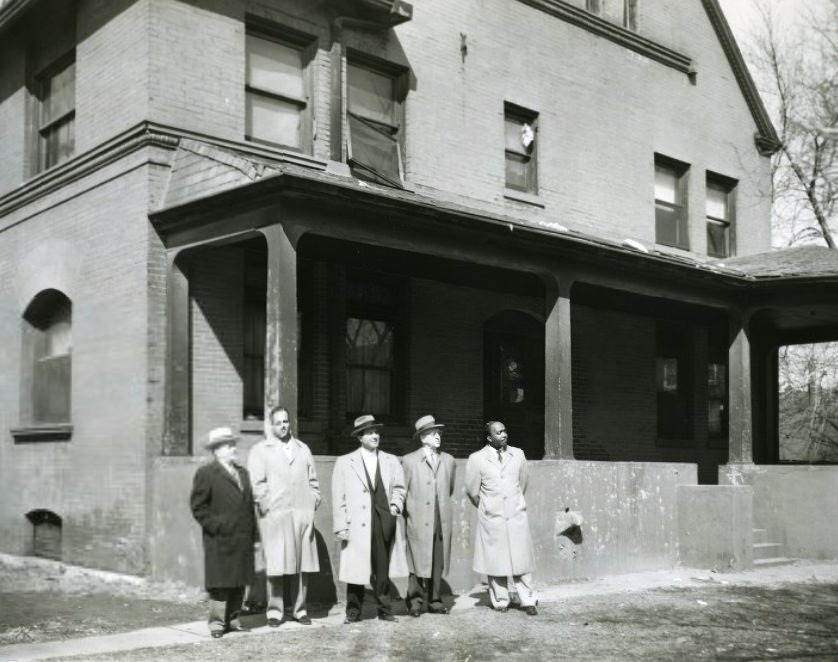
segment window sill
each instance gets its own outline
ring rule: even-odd
[[[507,188],[504,191],[504,198],[513,201],[523,203],[541,208],[545,208],[545,203],[536,195]]]
[[[16,443],[42,442],[61,441],[68,441],[72,438],[73,426],[70,424],[48,424],[46,425],[29,425],[11,429],[10,432]]]

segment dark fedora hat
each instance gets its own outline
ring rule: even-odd
[[[413,437],[415,438],[427,431],[444,427],[444,424],[437,423],[432,415],[425,415],[416,420],[415,425],[415,430]]]
[[[376,422],[373,415],[365,414],[367,415],[362,415],[356,418],[354,422],[354,428],[351,433],[351,436],[358,436],[367,430],[379,428],[383,426],[383,423]]]

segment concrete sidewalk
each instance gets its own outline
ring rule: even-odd
[[[771,567],[725,574],[702,570],[682,568],[618,575],[546,587],[537,587],[540,603],[553,603],[597,595],[627,593],[665,587],[686,587],[712,584],[725,585],[767,585],[810,582],[838,583],[838,563],[797,562],[791,565]],[[20,662],[72,656],[91,656],[99,654],[112,654],[135,649],[212,642],[204,620],[163,627],[155,627],[122,633],[41,643],[28,643],[0,646],[0,662]],[[336,605],[325,618],[315,618],[312,626],[303,626],[292,622],[283,624],[280,631],[297,630],[316,630],[343,624],[343,605]],[[452,613],[475,608],[479,600],[475,595],[483,592],[485,588],[479,586],[465,594],[457,596]],[[230,633],[224,638],[245,637],[278,632],[266,626],[253,629],[250,633]]]

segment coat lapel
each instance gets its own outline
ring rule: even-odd
[[[216,472],[221,475],[222,479],[226,480],[234,486],[237,490],[241,490],[241,489],[235,479],[227,469],[222,465],[220,461],[216,460],[214,464]],[[242,480],[241,472],[236,465],[233,465],[239,476],[240,480]],[[242,484],[243,487],[243,481]]]
[[[350,464],[358,478],[359,478],[366,488],[369,485],[367,479],[363,460],[360,449],[358,449],[350,455]],[[370,477],[371,480],[374,480],[374,477]]]

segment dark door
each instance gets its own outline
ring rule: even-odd
[[[542,459],[544,454],[544,329],[542,324],[530,315],[516,311],[505,311],[490,318],[484,325],[484,420],[498,420],[504,423],[509,434],[509,444],[523,448],[529,459]]]

